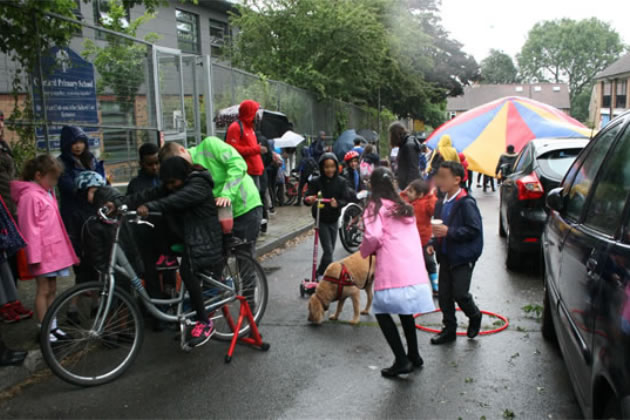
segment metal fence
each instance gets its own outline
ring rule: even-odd
[[[257,100],[264,108],[284,113],[294,125],[294,130],[310,138],[323,130],[330,138],[344,128],[370,128],[378,131],[378,114],[354,105],[334,100],[320,101],[310,92],[218,63],[211,63],[210,58],[182,54],[178,51],[154,45],[78,21],[72,21],[81,27],[67,48],[54,48],[40,59],[41,65],[36,69],[21,69],[6,56],[0,55],[0,109],[8,116],[14,110],[16,92],[18,108],[29,107],[33,113],[22,113],[21,117],[13,122],[16,127],[34,127],[38,152],[60,154],[59,137],[62,125],[74,125],[83,128],[90,139],[90,147],[106,164],[107,171],[117,183],[126,183],[137,171],[137,151],[142,142],[177,141],[190,145],[195,144],[211,132],[222,137],[223,131],[215,129],[209,114],[247,99]],[[18,70],[22,76],[22,91],[13,92],[12,79]],[[13,142],[18,138],[18,132],[7,129],[4,137]],[[70,19],[50,15],[51,19]],[[211,96],[211,103],[205,100]]]

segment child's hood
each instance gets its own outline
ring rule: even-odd
[[[319,160],[319,164],[320,174],[321,177],[326,178],[324,171],[324,164],[326,160],[332,159],[335,163],[335,164],[338,169],[339,163],[337,156],[333,153],[327,152],[322,155]],[[339,170],[336,170],[334,175],[333,178],[337,178]]]
[[[28,194],[33,192],[38,193],[45,195],[47,194],[43,187],[36,183],[35,182],[14,180],[10,182],[11,194],[17,205],[21,198]]]
[[[392,215],[395,210],[395,207],[398,205],[395,202],[387,199],[382,199],[382,206],[379,212],[381,212],[385,215]],[[415,223],[415,218],[412,214],[412,216],[400,218],[398,219],[400,220],[404,223],[410,224],[411,223]]]

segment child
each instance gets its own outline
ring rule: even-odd
[[[438,288],[437,267],[434,256],[427,253],[427,248],[431,239],[432,234],[431,225],[431,219],[433,215],[437,198],[431,190],[429,183],[419,179],[412,182],[401,195],[405,200],[413,206],[415,214],[417,228],[420,235],[423,251],[424,262],[430,279],[434,294],[437,294]]]
[[[400,374],[409,373],[416,367],[422,367],[423,361],[418,350],[415,324],[413,314],[431,312],[434,308],[429,281],[422,256],[422,247],[419,234],[414,224],[413,208],[404,202],[395,190],[393,173],[385,168],[376,168],[370,178],[371,195],[363,219],[365,229],[363,242],[360,247],[361,254],[364,258],[376,254],[375,265],[373,309],[380,327],[395,356],[395,361],[392,366],[381,370],[383,377],[394,377]],[[407,353],[405,353],[397,328],[390,314],[398,314],[407,340]]]
[[[440,265],[439,276],[439,302],[443,317],[444,326],[441,332],[431,339],[431,343],[437,345],[455,341],[457,322],[455,312],[455,301],[470,320],[467,333],[469,338],[476,338],[480,330],[482,315],[469,292],[473,269],[477,260],[481,254],[483,246],[483,236],[481,216],[475,200],[461,186],[461,182],[464,177],[464,167],[458,162],[442,162],[436,174],[435,183],[445,195],[444,199],[438,201],[435,210],[435,219],[443,220],[443,224],[432,226],[434,238],[426,251],[430,254],[436,253]]]
[[[360,174],[359,167],[359,158],[360,156],[358,152],[351,150],[345,154],[344,158],[344,162],[346,165],[342,172],[343,177],[354,192],[358,192],[364,190],[365,186]]]
[[[311,205],[316,202],[317,196],[320,192],[324,199],[332,199],[320,209],[320,217],[319,230],[320,240],[323,252],[317,272],[318,277],[323,275],[326,269],[333,259],[333,254],[337,236],[338,226],[338,222],[343,206],[353,199],[353,195],[344,179],[339,176],[337,157],[332,153],[324,153],[319,160],[320,176],[310,182],[308,188],[304,202],[307,205]],[[313,205],[312,210],[312,214],[315,219],[317,208]]]
[[[63,169],[58,161],[49,155],[42,155],[26,162],[22,176],[23,181],[11,181],[11,194],[17,205],[18,224],[26,243],[26,253],[30,273],[36,277],[37,286],[36,290],[35,307],[37,319],[41,323],[47,310],[54,300],[56,292],[56,276],[70,276],[69,267],[79,262],[62,221],[54,191]],[[66,333],[56,327],[56,320],[53,320],[52,328],[50,332],[50,342],[71,338]]]
[[[180,272],[193,306],[197,313],[197,323],[187,334],[188,344],[193,347],[205,344],[214,332],[214,325],[205,308],[199,279],[194,274],[199,271],[205,270],[221,274],[223,265],[223,233],[219,223],[217,207],[213,193],[214,183],[210,174],[204,167],[190,164],[185,158],[177,156],[163,160],[160,169],[160,178],[163,186],[125,197],[122,201],[137,209],[138,214],[143,217],[148,216],[149,211],[162,212],[177,241],[184,243],[184,252]]]

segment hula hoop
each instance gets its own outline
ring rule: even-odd
[[[480,331],[479,335],[485,335],[494,334],[502,331],[509,327],[509,323],[507,317],[499,314],[488,311],[482,310],[481,309],[480,313],[493,317],[495,317],[503,321],[503,325],[491,330]],[[416,324],[416,328],[422,331],[433,333],[439,333],[442,331],[440,330],[428,327],[418,324]],[[438,308],[438,309],[432,312],[426,313],[422,313],[414,315],[414,318],[418,318],[424,315],[440,312],[442,310]],[[465,336],[468,334],[464,331],[459,331],[455,333],[460,336]],[[460,312],[461,310],[459,307],[455,309]]]

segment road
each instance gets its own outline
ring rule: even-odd
[[[403,379],[387,380],[380,376],[380,368],[391,364],[393,357],[372,316],[363,316],[360,326],[353,327],[345,322],[327,322],[319,328],[307,324],[306,301],[298,297],[299,280],[309,275],[312,247],[311,238],[264,262],[268,275],[271,297],[261,328],[265,340],[271,343],[271,350],[266,353],[239,346],[230,366],[223,363],[226,344],[214,341],[188,354],[180,352],[172,332],[155,333],[147,332],[141,354],[128,372],[114,383],[91,389],[79,389],[50,376],[29,387],[0,406],[0,417],[131,418],[183,417],[244,418],[480,418],[573,418],[581,416],[563,362],[556,349],[542,340],[536,315],[521,308],[534,308],[542,302],[541,280],[536,273],[510,273],[504,268],[505,244],[497,236],[498,195],[477,192],[479,203],[484,219],[485,250],[475,270],[472,290],[481,308],[509,317],[510,327],[505,331],[471,340],[460,337],[454,345],[436,347],[429,345],[430,333],[418,332],[421,353],[425,361],[425,367]],[[431,315],[421,318],[424,324],[439,326],[439,316]],[[342,320],[350,320],[351,307],[348,303],[342,316]],[[484,329],[493,328],[494,319],[484,318]],[[339,245],[335,256],[340,258],[346,255]]]

